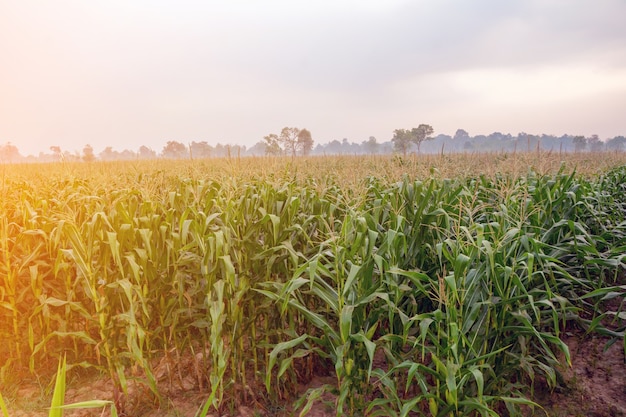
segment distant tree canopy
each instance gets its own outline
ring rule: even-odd
[[[157,155],[155,151],[151,149],[144,145],[142,145],[139,149],[138,153],[138,157],[142,159],[153,159],[157,157]]]
[[[308,155],[313,148],[314,141],[313,140],[310,131],[306,129],[303,129],[298,132],[297,141],[296,145],[297,149],[301,151],[303,155]]]
[[[162,156],[166,158],[179,159],[187,157],[187,149],[185,145],[179,142],[175,141],[168,141],[164,147],[162,151]]]
[[[82,160],[86,162],[91,162],[95,160],[96,159],[93,148],[91,145],[87,144],[83,149],[83,153]]]
[[[140,146],[137,151],[125,149],[121,151],[116,150],[111,146],[107,146],[96,156],[91,145],[86,145],[80,150],[67,151],[58,146],[49,146],[49,153],[41,152],[37,155],[22,156],[15,145],[10,142],[0,145],[0,164],[28,162],[81,161],[99,160],[104,161],[165,158],[180,159],[190,159],[271,155],[358,155],[399,153],[406,154],[412,151],[423,153],[440,153],[445,149],[445,153],[470,152],[508,152],[548,150],[560,152],[599,152],[603,151],[620,152],[626,151],[626,136],[601,139],[598,135],[586,136],[565,134],[560,136],[521,132],[516,135],[508,133],[494,132],[488,135],[479,135],[471,136],[465,129],[457,129],[453,136],[443,134],[433,135],[432,127],[422,124],[416,128],[395,130],[393,138],[379,143],[373,135],[356,142],[347,138],[331,140],[325,143],[314,144],[312,136],[308,129],[284,128],[279,134],[273,133],[268,135],[249,148],[239,145],[217,143],[213,146],[206,141],[168,141],[159,153],[144,145]]]
[[[20,160],[21,156],[17,147],[10,142],[9,142],[4,145],[0,146],[0,162],[17,162]]]
[[[607,141],[606,145],[607,149],[618,151],[623,151],[626,144],[626,137],[622,136],[617,136]]]
[[[583,136],[575,136],[572,141],[573,141],[575,151],[578,152],[583,151],[586,147],[587,143],[587,139]]]
[[[283,150],[280,145],[278,139],[278,135],[272,133],[264,137],[265,151],[265,155],[272,155],[277,156],[282,154]]]
[[[470,139],[470,135],[469,134],[466,130],[462,129],[457,129],[453,138],[456,141],[465,141]]]
[[[313,140],[310,131],[306,129],[301,129],[294,127],[284,127],[279,135],[272,133],[264,137],[265,149],[266,154],[271,155],[279,155],[286,154],[295,157],[299,151],[304,155],[308,155],[313,148],[314,141]]]
[[[105,161],[125,160],[142,159],[152,159],[147,155],[141,154],[141,148],[145,148],[143,145],[140,149],[140,152],[136,153],[132,151],[128,150],[124,150],[120,152],[115,150],[111,146],[107,146],[104,150],[99,153],[100,160]]]
[[[62,151],[60,146],[50,146],[50,150],[53,154],[53,160],[57,160],[55,161],[61,160],[62,156]]]
[[[362,142],[362,146],[366,149],[368,153],[373,154],[377,153],[380,144],[378,143],[376,138],[374,136],[370,136],[368,140]]]
[[[193,158],[209,158],[212,154],[213,148],[205,141],[197,142],[193,141],[190,145],[190,153]]]
[[[407,129],[398,129],[394,130],[394,135],[391,140],[394,146],[394,150],[401,152],[405,155],[413,144],[415,144],[419,154],[421,146],[424,141],[432,139],[431,135],[435,132],[431,125],[421,124],[417,128]]]
[[[401,152],[405,156],[413,143],[411,135],[409,130],[405,129],[396,129],[393,136],[391,140],[394,146],[394,150],[397,152]]]
[[[598,152],[602,151],[604,147],[604,143],[600,140],[598,135],[594,134],[587,140],[591,151],[594,152]]]

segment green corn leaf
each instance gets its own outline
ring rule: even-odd
[[[344,285],[343,292],[342,290],[342,295],[345,299],[349,293],[353,291],[352,286],[359,273],[361,269],[361,267],[357,265],[353,264],[351,264],[349,273]]]
[[[311,409],[313,405],[317,400],[321,398],[324,393],[329,391],[333,388],[327,385],[323,385],[323,386],[316,388],[308,390],[306,394],[303,398],[306,398],[306,403],[303,408],[299,414],[299,417],[305,417]],[[297,402],[295,406],[296,409],[299,408],[299,402]]]
[[[408,417],[411,412],[415,409],[418,404],[424,400],[425,399],[421,396],[416,396],[410,400],[403,403],[400,412],[399,416],[402,417]]]
[[[206,400],[204,404],[196,413],[194,417],[207,417],[208,415],[209,410],[211,406],[211,405],[210,401]]]
[[[66,358],[64,357],[62,361],[59,361],[56,378],[51,405],[49,413],[49,417],[63,417],[63,410],[60,408],[63,406],[64,402],[66,386]]]
[[[468,411],[476,410],[479,411],[482,416],[486,416],[499,417],[500,415],[495,411],[484,404],[479,400],[471,398],[472,399],[466,399],[459,402],[459,406]]]
[[[90,401],[85,401],[66,404],[59,406],[59,408],[64,409],[82,409],[99,408],[103,408],[110,405],[113,406],[114,402],[107,400],[88,400]]]
[[[291,349],[308,339],[309,336],[306,333],[296,338],[285,342],[279,343],[275,345],[270,354],[269,359],[265,382],[267,391],[270,392],[270,387],[271,373],[277,359],[277,356],[282,352],[286,350]]]
[[[3,417],[9,417],[8,410],[1,393],[0,394],[0,411],[2,411],[2,413]]]
[[[352,317],[354,310],[354,306],[348,305],[349,306],[344,306],[341,312],[339,325],[340,329],[341,342],[344,343],[347,341],[351,333],[352,325]]]
[[[369,383],[371,373],[373,364],[376,345],[373,341],[369,340],[365,334],[361,332],[351,336],[353,340],[364,344],[367,352],[369,361],[368,362],[368,366],[367,377],[366,382]]]
[[[484,380],[483,373],[476,367],[472,367],[470,370],[476,382],[478,391],[478,402],[482,402],[482,400],[484,389]]]
[[[294,359],[302,358],[307,356],[312,353],[312,350],[306,349],[298,349],[294,354],[282,360],[279,368],[277,374],[277,378],[280,378],[292,364]]]

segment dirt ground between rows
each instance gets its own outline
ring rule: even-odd
[[[528,416],[580,417],[584,416],[605,417],[626,416],[626,359],[624,355],[624,347],[620,341],[605,349],[608,338],[585,335],[579,331],[575,334],[564,334],[563,339],[570,348],[572,367],[563,366],[563,382],[560,387],[552,391],[535,387],[535,400],[545,408],[528,411]],[[194,389],[193,381],[188,378],[176,385],[164,384],[163,389],[165,400],[159,410],[148,400],[147,393],[132,391],[125,415],[131,417],[194,417],[201,406],[207,394]],[[48,415],[41,386],[26,385],[17,390],[9,402],[9,416],[14,417],[44,417]],[[103,379],[84,379],[72,384],[66,394],[66,403],[98,399],[112,400],[113,384]],[[294,415],[289,404],[284,407],[269,409],[263,404],[250,401],[250,403],[218,414],[208,414],[212,417],[232,416],[237,417],[285,416]],[[335,415],[335,410],[327,404],[333,402],[333,397],[328,393],[325,398],[326,403],[317,402],[306,416],[313,417],[329,417]],[[107,417],[111,414],[105,409],[67,410],[64,415],[71,417]],[[300,387],[301,392],[333,381],[333,377],[315,377],[308,385]]]
[[[588,416],[593,417],[626,416],[626,368],[623,343],[618,341],[605,350],[607,339],[598,337],[584,337],[567,335],[563,338],[570,350],[572,367],[564,367],[563,374],[565,381],[564,386],[551,392],[545,391],[537,393],[536,400],[543,405],[550,416],[569,417]]]

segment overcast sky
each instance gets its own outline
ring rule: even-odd
[[[11,141],[24,155],[48,152],[51,144],[73,152],[90,143],[98,154],[105,146],[136,151],[143,144],[159,152],[167,140],[219,142],[251,146],[270,133],[279,133],[283,126],[309,128],[317,144],[336,139],[361,142],[374,135],[380,143],[390,139],[395,128],[411,128],[423,123],[432,125],[436,133],[452,134],[461,127],[473,135],[494,133],[598,134],[602,139],[626,134],[626,0],[617,0],[234,0],[225,1],[157,0],[0,0],[0,145]]]

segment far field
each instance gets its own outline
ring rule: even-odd
[[[626,307],[626,153],[511,153],[350,157],[254,158],[0,165],[0,415],[18,416],[47,415],[59,360],[67,358],[67,401],[111,400],[120,416],[259,415],[361,415],[365,416],[626,415]],[[111,405],[94,410],[65,411],[69,415],[109,415]]]

